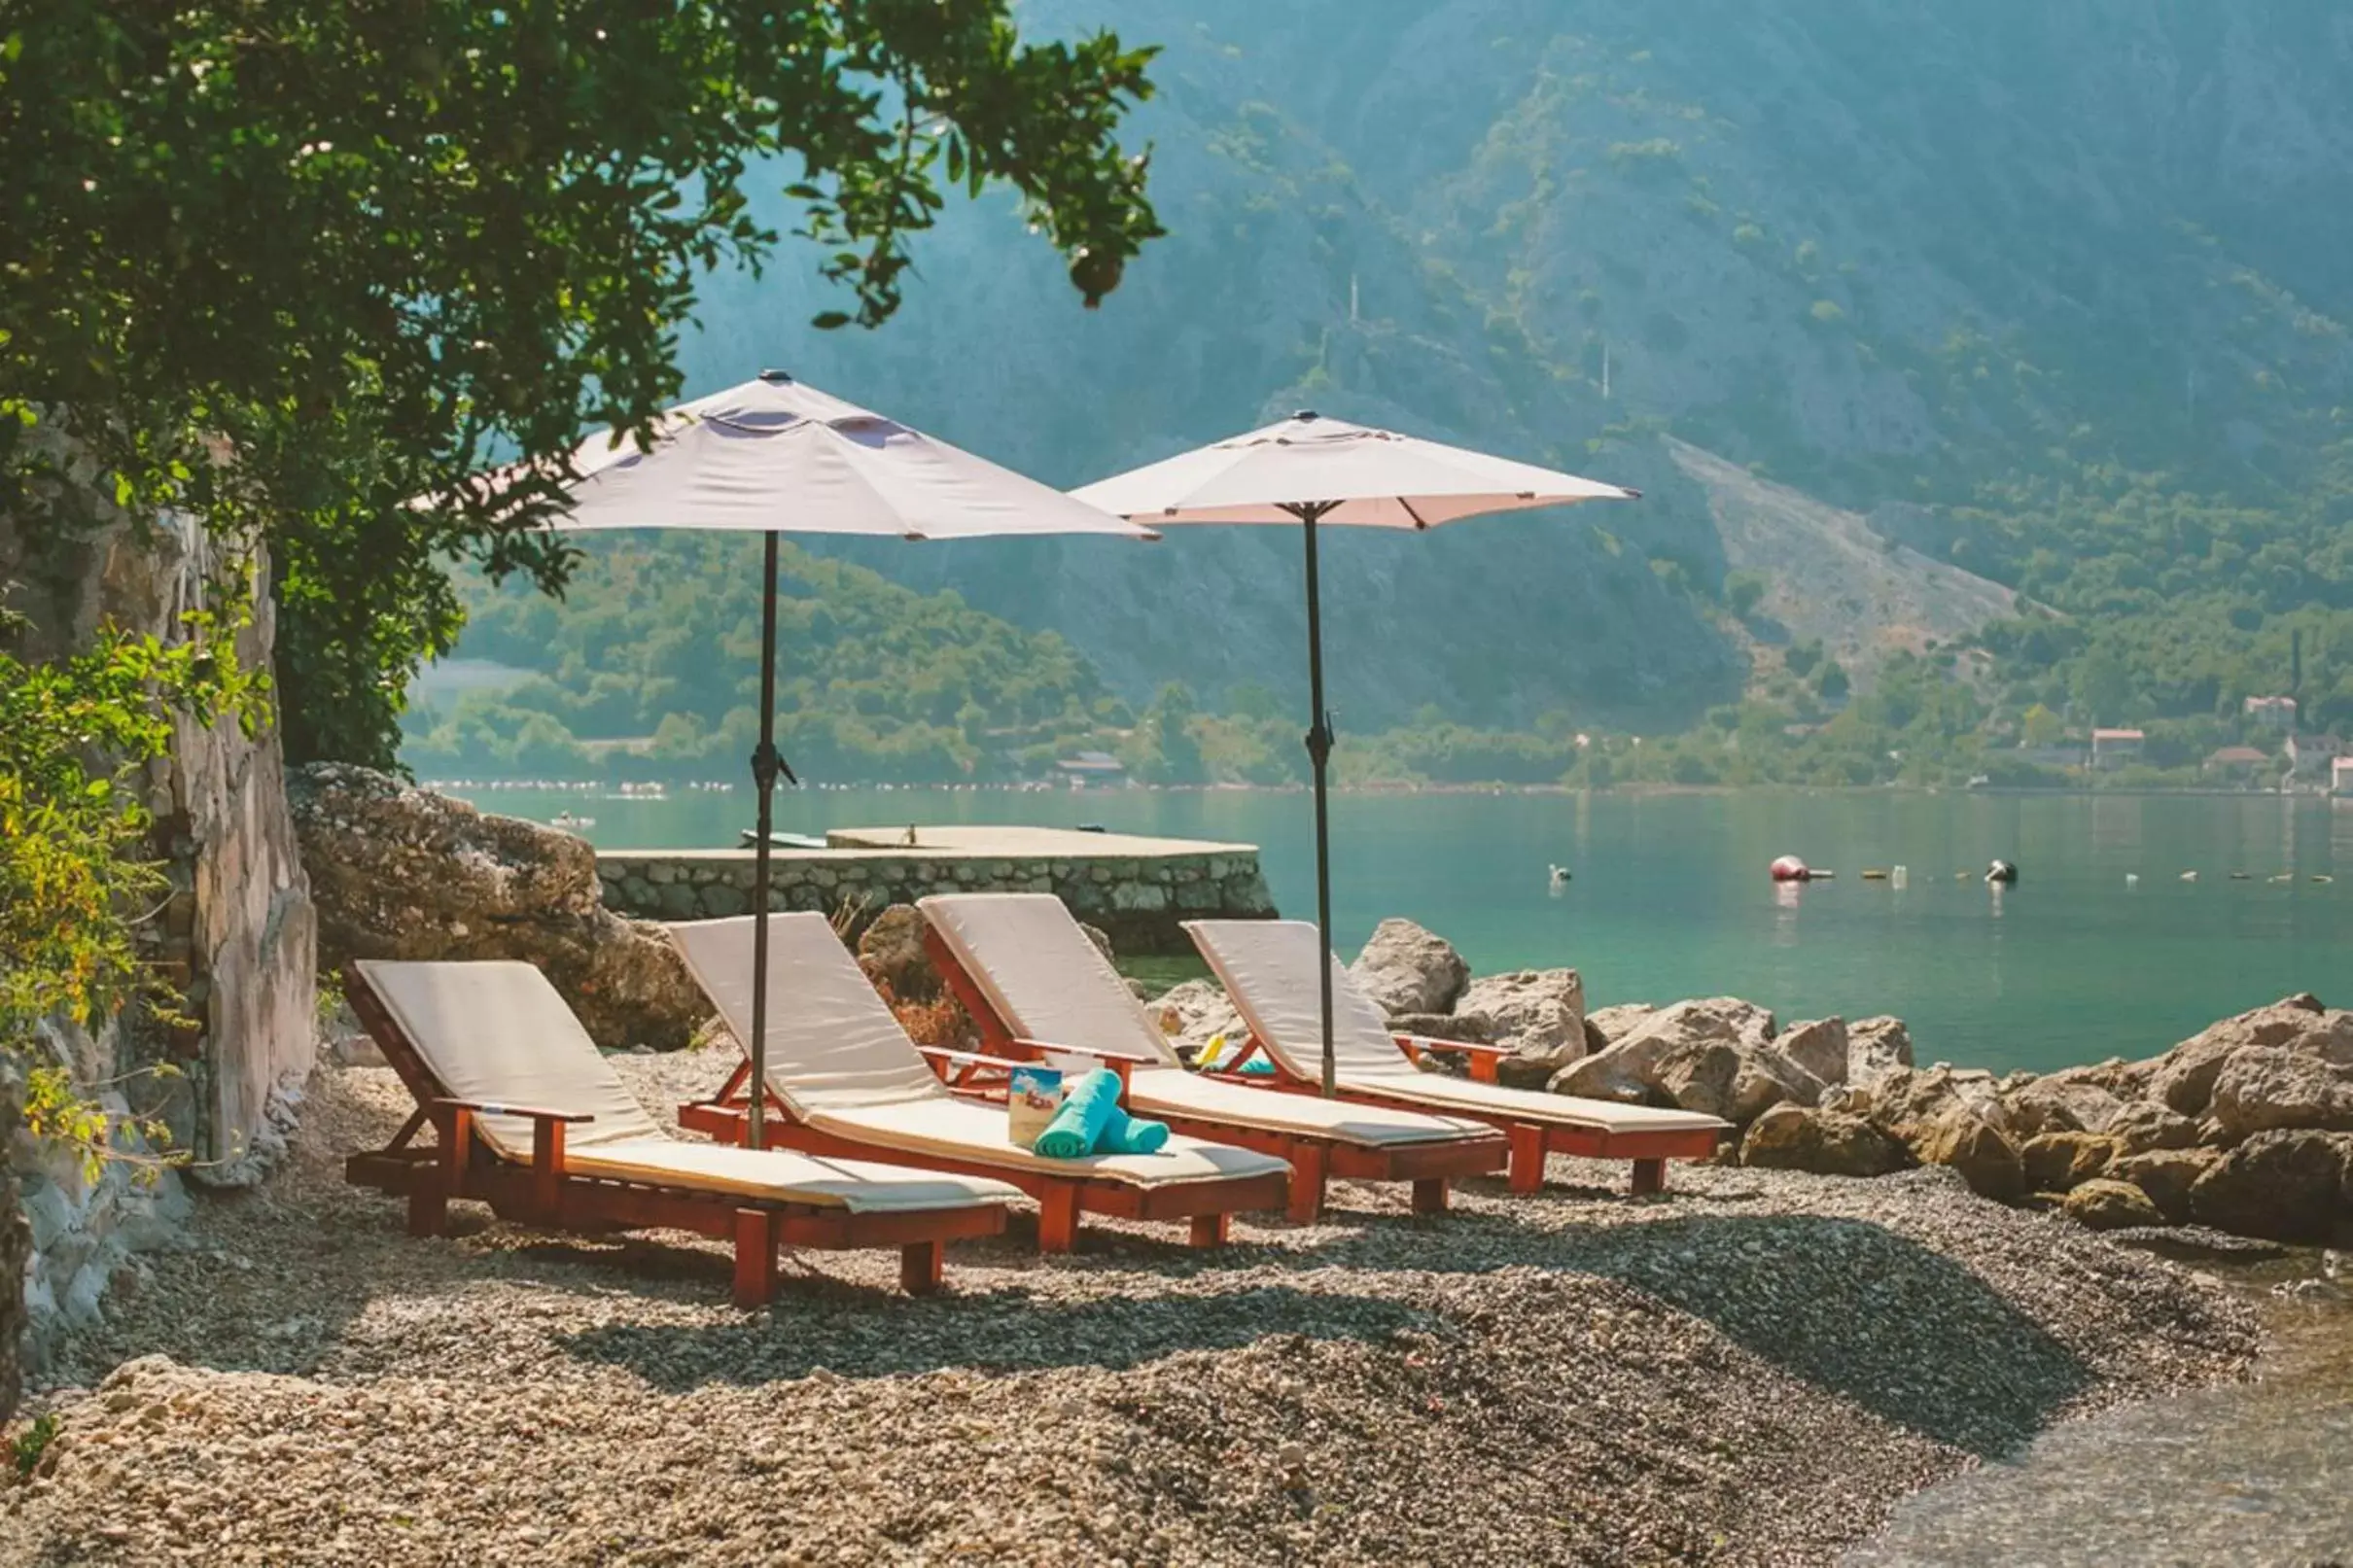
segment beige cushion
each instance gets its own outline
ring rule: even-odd
[[[1421,1071],[1398,1048],[1382,1015],[1336,958],[1326,953],[1333,974],[1334,1048],[1338,1083],[1351,1091],[1425,1106],[1512,1116],[1531,1122],[1600,1129],[1615,1132],[1718,1130],[1728,1125],[1706,1115],[1521,1090]],[[1249,1028],[1285,1071],[1313,1082],[1320,1079],[1319,999],[1316,988],[1315,959],[1322,945],[1314,923],[1294,921],[1197,921],[1184,923]]]
[[[1617,1133],[1725,1130],[1729,1124],[1704,1114],[1517,1089],[1416,1069],[1412,1078],[1392,1077],[1352,1079],[1343,1074],[1341,1085],[1352,1093],[1377,1095],[1433,1109],[1506,1115],[1529,1122],[1567,1127],[1598,1129]]]
[[[1006,1170],[1112,1180],[1138,1187],[1161,1187],[1205,1180],[1249,1177],[1288,1172],[1287,1162],[1230,1146],[1173,1135],[1157,1154],[1056,1159],[1038,1155],[1010,1142],[1004,1107],[946,1097],[923,1103],[822,1110],[807,1119],[814,1129],[858,1143],[948,1160],[985,1163]]]
[[[604,1058],[561,997],[537,967],[518,961],[362,962],[356,966],[444,1091],[455,1098],[588,1114],[593,1120],[566,1127],[566,1167],[578,1174],[869,1212],[966,1207],[1016,1199],[1017,1190],[991,1180],[785,1153],[684,1142],[666,1135]],[[526,1163],[532,1155],[533,1125],[529,1118],[482,1115],[474,1122],[487,1144],[501,1158]]]
[[[1137,1069],[1132,1078],[1127,1107],[1136,1115],[1203,1120],[1283,1134],[1302,1134],[1370,1147],[1400,1146],[1493,1135],[1484,1124],[1340,1099],[1328,1099],[1199,1076],[1177,1068]]]
[[[567,1148],[575,1151],[606,1144],[664,1136],[661,1130],[604,1058],[562,997],[535,966],[521,961],[361,961],[355,966],[450,1098],[588,1114],[593,1120],[567,1129]],[[534,1135],[528,1118],[482,1115],[475,1123],[486,1142],[505,1159],[529,1161]]]
[[[1279,1066],[1295,1077],[1320,1082],[1322,1058],[1317,962],[1320,954],[1332,973],[1332,1022],[1337,1074],[1342,1080],[1422,1074],[1397,1047],[1384,1016],[1335,957],[1324,950],[1316,924],[1301,921],[1205,920],[1185,923],[1185,927],[1226,989],[1236,1008]]]
[[[925,897],[917,906],[980,988],[1001,1020],[1018,1038],[1090,1047],[1175,1066],[1179,1061],[1115,969],[1056,896],[1043,893],[975,893]]]
[[[803,1120],[822,1109],[909,1103],[947,1098],[947,1092],[822,914],[778,913],[770,916],[766,1063],[768,1086]],[[750,1045],[755,917],[672,924],[668,931],[699,985],[739,1042]]]
[[[1164,1063],[1134,1072],[1128,1105],[1136,1113],[1211,1120],[1280,1133],[1302,1133],[1366,1145],[1402,1144],[1489,1135],[1484,1126],[1377,1107],[1269,1094],[1255,1088],[1188,1074],[1122,978],[1057,897],[1038,893],[976,893],[930,896],[917,904],[1016,1036],[1034,1041],[1096,1047]],[[1087,1059],[1070,1056],[1062,1064],[1082,1069],[1097,1064]]]
[[[617,1180],[684,1187],[864,1213],[969,1208],[1019,1199],[1019,1190],[996,1180],[772,1150],[765,1151],[660,1137],[568,1152],[567,1166],[573,1172]]]

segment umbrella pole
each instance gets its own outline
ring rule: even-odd
[[[1336,1095],[1331,961],[1331,901],[1328,834],[1327,767],[1334,740],[1324,696],[1320,633],[1317,521],[1331,506],[1327,504],[1311,504],[1292,508],[1303,522],[1312,725],[1304,741],[1311,759],[1314,791],[1321,1060],[1321,1094],[1328,1098]]]
[[[755,949],[753,958],[752,1039],[745,1043],[750,1065],[746,1143],[753,1148],[764,1148],[765,1063],[770,878],[771,874],[772,794],[783,764],[774,743],[776,634],[779,552],[778,535],[772,531],[765,535],[758,742],[751,761],[756,794],[756,832],[753,897],[755,913]]]

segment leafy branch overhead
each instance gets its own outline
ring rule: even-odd
[[[538,531],[584,426],[643,433],[682,393],[676,351],[704,271],[769,261],[786,238],[753,215],[756,189],[785,190],[843,301],[817,325],[880,324],[898,306],[912,241],[942,210],[944,187],[1010,183],[1091,306],[1160,226],[1144,194],[1146,163],[1116,141],[1123,115],[1150,93],[1144,52],[1106,35],[1031,44],[1016,33],[1008,0],[887,0],[797,6],[534,0],[494,8],[463,0],[215,0],[161,10],[130,0],[19,0],[0,25],[0,511],[57,528],[71,521],[31,426],[59,423],[116,477],[117,500],[144,507],[177,505],[268,537],[289,619],[288,741],[294,752],[388,761],[405,676],[452,641],[461,615],[442,572],[457,557],[560,587],[569,552]],[[532,480],[495,495],[466,475],[516,457],[544,464]]]

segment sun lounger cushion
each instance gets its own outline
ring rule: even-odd
[[[919,1102],[944,1097],[945,1091],[824,916],[806,912],[771,916],[767,1059],[769,1086],[802,1118],[828,1108]],[[748,1044],[751,1013],[755,919],[741,918],[672,924],[668,929],[696,980],[739,1040]]]
[[[560,994],[536,967],[523,961],[361,961],[355,967],[450,1098],[590,1114],[593,1120],[568,1129],[567,1147],[576,1152],[607,1144],[665,1138],[661,1129],[606,1061]],[[474,1122],[485,1141],[505,1159],[530,1160],[533,1124],[524,1117],[481,1116]]]
[[[1174,1136],[1158,1155],[1094,1157],[1076,1161],[1048,1160],[1010,1142],[1005,1109],[955,1098],[929,1067],[825,918],[812,912],[771,916],[767,1065],[768,1088],[807,1126],[853,1142],[1040,1173],[1094,1176],[1143,1186],[1276,1173],[1287,1169],[1286,1162],[1216,1144]],[[689,968],[739,1039],[748,1037],[753,917],[675,924],[668,927]]]
[[[1333,973],[1334,1050],[1338,1082],[1353,1092],[1393,1097],[1404,1102],[1620,1132],[1653,1132],[1722,1128],[1723,1122],[1703,1114],[1519,1090],[1422,1071],[1398,1049],[1385,1020],[1334,955],[1324,954]],[[1184,923],[1251,1030],[1289,1075],[1312,1081],[1320,1079],[1320,1024],[1315,959],[1323,947],[1313,923],[1286,921],[1197,921]]]
[[[945,1160],[982,1161],[1003,1169],[1048,1175],[1108,1179],[1140,1187],[1160,1187],[1194,1181],[1254,1177],[1287,1170],[1287,1162],[1226,1145],[1173,1135],[1159,1153],[1148,1155],[1094,1155],[1074,1160],[1051,1160],[1009,1142],[1004,1108],[964,1099],[946,1098],[922,1103],[828,1111],[810,1120],[816,1129],[862,1144]]]
[[[1093,1048],[1176,1066],[1179,1061],[1161,1030],[1128,990],[1127,983],[1056,896],[1043,893],[941,894],[921,899],[917,905],[1009,1028],[1022,1038]]]
[[[1020,1199],[1018,1189],[995,1180],[874,1163],[828,1159],[781,1150],[758,1150],[710,1143],[691,1143],[665,1136],[567,1152],[567,1168],[575,1174],[654,1185],[677,1186],[864,1213],[969,1208]]]
[[[1486,1133],[1482,1125],[1414,1112],[1295,1097],[1275,1098],[1252,1088],[1187,1073],[1112,966],[1059,899],[1049,894],[975,893],[931,896],[919,901],[920,908],[1008,1028],[1025,1040],[1086,1046],[1164,1061],[1166,1068],[1139,1069],[1132,1076],[1128,1106],[1142,1114],[1219,1122],[1278,1133],[1305,1133],[1366,1146],[1431,1142]]]
[[[905,1167],[685,1142],[667,1136],[620,1079],[544,975],[529,963],[498,960],[423,962],[362,960],[355,966],[442,1091],[454,1098],[588,1114],[593,1120],[566,1127],[566,1168],[573,1174],[869,1212],[965,1207],[1017,1199],[1016,1189],[985,1178],[913,1171]],[[525,1163],[532,1157],[533,1125],[527,1117],[481,1115],[474,1120],[486,1143],[502,1158]]]

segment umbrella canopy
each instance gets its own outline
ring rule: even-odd
[[[1303,510],[1314,509],[1318,522],[1418,531],[1478,515],[1571,504],[1594,499],[1633,499],[1637,492],[1558,471],[1303,411],[1282,422],[1074,490],[1074,498],[1123,516],[1179,523],[1283,524],[1300,522]]]
[[[756,532],[765,536],[758,745],[750,760],[757,793],[754,902],[755,924],[747,1136],[755,1148],[764,1141],[767,946],[773,791],[779,776],[797,784],[774,745],[778,535],[787,532],[938,540],[1066,534],[1109,534],[1149,540],[1158,535],[1000,466],[772,370],[750,382],[671,409],[658,420],[650,449],[614,431],[592,438],[575,452],[569,509],[548,525],[561,531],[659,528]],[[513,483],[516,470],[489,481]]]
[[[1310,409],[1271,426],[1084,486],[1071,495],[1109,512],[1163,524],[1300,524],[1303,530],[1312,720],[1305,742],[1313,771],[1318,928],[1327,951],[1331,940],[1327,772],[1333,736],[1323,693],[1317,540],[1319,523],[1419,531],[1479,515],[1609,499],[1635,500],[1639,492],[1465,449],[1320,416]],[[1320,985],[1323,1093],[1335,1093],[1331,983],[1327,965]]]
[[[650,451],[611,431],[590,439],[575,451],[571,510],[551,526],[575,530],[660,528],[901,537],[917,540],[1097,533],[1149,539],[1150,532],[987,460],[773,370],[759,378],[674,408],[659,418]]]

